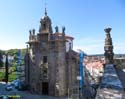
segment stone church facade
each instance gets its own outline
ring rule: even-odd
[[[68,90],[69,90],[71,86],[75,86],[79,84],[78,80],[77,82],[77,77],[79,74],[79,54],[74,51],[73,50],[73,40],[74,38],[65,34],[65,27],[62,27],[62,32],[59,32],[58,27],[57,25],[55,28],[55,32],[54,34],[52,28],[51,24],[51,20],[47,14],[46,8],[45,10],[45,14],[40,21],[39,33],[36,34],[34,29],[29,31],[29,41],[26,43],[29,45],[27,53],[25,57],[25,82],[29,89],[32,93],[36,93],[45,95],[58,96],[64,96],[68,94]]]

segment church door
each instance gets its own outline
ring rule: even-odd
[[[42,94],[44,95],[48,95],[48,82],[42,82]]]

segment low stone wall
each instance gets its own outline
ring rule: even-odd
[[[104,72],[101,83],[98,90],[97,89],[97,94],[95,99],[125,99],[124,90],[120,81],[117,75],[115,70],[114,65],[110,64],[112,65],[106,65],[104,71]]]

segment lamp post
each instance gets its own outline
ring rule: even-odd
[[[6,58],[5,67],[5,81],[7,85],[8,81],[8,75],[9,75],[8,71],[9,67],[8,68],[9,64],[8,59],[8,54],[6,54]]]
[[[79,66],[80,70],[80,74],[79,72],[80,76],[80,79],[81,77],[79,84],[79,98],[82,99],[83,99],[83,93],[84,79],[84,67],[83,62],[84,56],[84,52],[80,51],[80,57],[79,55],[80,59],[80,68]]]

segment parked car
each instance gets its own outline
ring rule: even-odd
[[[19,85],[18,90],[22,91],[27,90],[27,86],[22,82],[20,82]]]
[[[18,86],[19,80],[20,79],[15,79],[17,80],[13,80],[11,83],[14,87]]]
[[[22,91],[27,89],[26,85],[24,84],[25,83],[18,79],[14,80],[11,82],[11,84],[12,86],[18,90],[21,90]]]
[[[14,80],[11,82],[11,84],[12,86],[16,88],[20,85],[19,84],[20,80],[18,79]]]
[[[11,91],[13,88],[14,87],[10,84],[7,84],[5,87],[5,88],[7,91]]]

